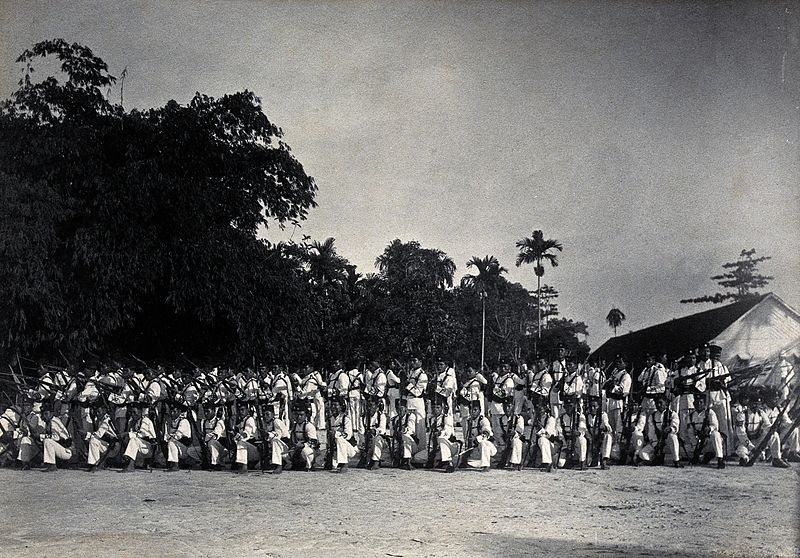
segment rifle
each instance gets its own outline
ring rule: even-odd
[[[363,418],[365,433],[365,441],[364,450],[357,465],[357,468],[364,468],[369,464],[375,449],[375,438],[377,434],[374,432],[371,426],[372,418],[378,410],[376,408],[372,415],[365,414]]]
[[[766,447],[774,433],[779,429],[781,420],[783,416],[789,408],[790,404],[790,400],[787,400],[786,404],[782,408],[765,436],[764,435],[758,445],[750,452],[750,456],[747,463],[747,466],[752,466],[761,453]],[[800,417],[795,419],[786,436],[792,433],[797,427],[800,422]],[[794,402],[795,403],[790,413],[800,411],[800,400]]]
[[[427,457],[425,467],[430,469],[434,467],[437,448],[436,446],[438,442],[439,431],[436,427],[438,417],[436,416],[431,417],[430,431],[427,442]]]
[[[694,464],[698,463],[700,455],[707,441],[709,434],[710,409],[706,408],[705,411],[705,416],[701,428],[700,434],[697,438],[697,441],[692,456],[691,463]]]
[[[324,464],[324,470],[333,470],[333,459],[335,448],[335,434],[332,423],[333,416],[332,416],[330,403],[332,398],[330,395],[328,401],[325,406],[326,424],[326,454]]]
[[[473,419],[470,414],[467,421],[467,429],[464,436],[465,440],[464,446],[465,444],[466,449],[462,451],[456,456],[453,457],[459,457],[462,453],[464,456],[461,461],[460,466],[461,468],[465,468],[467,465],[469,454],[477,446],[472,438],[472,427]]]
[[[654,450],[654,462],[657,464],[663,464],[665,456],[664,453],[664,447],[667,439],[672,410],[668,406],[663,412],[661,428],[656,446]]]
[[[398,468],[401,466],[404,454],[404,446],[403,429],[401,426],[401,417],[406,419],[406,424],[408,421],[409,411],[406,409],[406,414],[402,417],[399,413],[394,417],[395,423],[394,431],[392,434],[392,439],[394,447],[393,458],[393,467]]]

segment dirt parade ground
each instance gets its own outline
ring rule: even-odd
[[[533,470],[441,473],[437,471],[351,470],[347,474],[287,472],[279,476],[252,472],[242,476],[226,472],[184,471],[173,473],[140,471],[124,475],[110,469],[90,475],[80,470],[62,470],[48,474],[32,471],[0,470],[4,526],[0,539],[0,556],[88,556],[577,556],[798,556],[798,469],[779,470],[760,463],[752,468],[729,467],[723,471],[699,466],[678,471],[663,467],[613,467],[607,471],[559,471],[549,474]]]

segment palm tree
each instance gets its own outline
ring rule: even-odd
[[[499,261],[493,256],[487,256],[483,258],[473,256],[466,264],[467,268],[476,268],[477,274],[468,274],[463,277],[461,281],[462,288],[473,289],[478,293],[482,303],[482,325],[481,348],[481,371],[484,367],[485,355],[485,328],[486,300],[489,291],[497,291],[501,284],[501,275],[508,270],[500,266]]]
[[[348,261],[337,254],[336,249],[334,245],[335,239],[331,237],[322,242],[314,241],[310,244],[306,255],[306,259],[311,275],[319,285],[324,286],[328,281],[344,280],[346,276],[345,271]]]
[[[626,316],[622,311],[617,308],[612,307],[607,316],[606,315],[606,320],[610,327],[614,328],[614,337],[617,333],[617,328],[626,320]]]
[[[543,262],[549,262],[552,267],[558,267],[558,262],[557,257],[553,250],[562,251],[563,247],[559,241],[552,239],[544,239],[542,230],[534,230],[532,237],[527,237],[517,241],[516,246],[520,251],[517,257],[516,266],[519,267],[523,264],[535,264],[534,270],[537,277],[537,339],[541,340],[541,279],[544,274],[545,270]]]

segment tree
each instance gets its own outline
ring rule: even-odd
[[[614,336],[616,336],[617,330],[622,324],[626,319],[625,314],[620,310],[618,308],[612,307],[607,316],[606,315],[606,320],[610,327],[614,328]]]
[[[545,270],[543,262],[549,262],[553,268],[558,266],[558,259],[553,250],[562,251],[563,247],[559,241],[552,239],[545,240],[541,230],[535,230],[531,237],[527,237],[517,241],[516,247],[520,250],[516,262],[516,266],[519,267],[523,264],[535,264],[534,270],[537,277],[537,339],[541,339],[541,279],[544,274]]]
[[[115,82],[105,63],[84,46],[57,39],[36,44],[19,57],[26,71],[17,91],[0,108],[0,166],[4,174],[0,236],[0,284],[0,353],[6,357],[18,351],[48,356],[61,350],[73,358],[89,350],[140,350],[154,355],[190,351],[218,355],[222,358],[273,357],[313,331],[306,327],[314,308],[307,308],[308,291],[296,266],[255,236],[260,227],[300,222],[315,204],[316,185],[282,139],[282,131],[265,116],[258,97],[246,90],[216,99],[198,93],[185,107],[172,100],[158,109],[128,111],[110,102],[105,93]],[[60,61],[61,74],[33,81],[34,61],[51,55]],[[21,253],[21,237],[28,249]]]
[[[487,256],[483,258],[473,256],[466,264],[467,268],[476,268],[477,275],[467,274],[462,278],[461,285],[464,288],[470,289],[478,293],[482,303],[481,349],[481,370],[483,370],[485,361],[485,331],[486,299],[490,292],[498,292],[503,283],[500,281],[502,273],[508,272],[506,268],[500,266],[499,261],[493,256]]]
[[[763,275],[758,272],[758,264],[772,258],[770,256],[754,257],[756,252],[755,248],[748,250],[742,250],[737,261],[723,264],[723,268],[729,271],[710,278],[729,291],[679,301],[683,303],[699,303],[710,302],[715,304],[730,300],[736,302],[761,295],[755,290],[765,287],[775,277]]]
[[[383,276],[390,280],[416,288],[439,288],[452,287],[456,266],[452,259],[440,250],[422,248],[418,242],[412,241],[405,243],[396,238],[389,244],[381,255],[376,258],[375,265]]]

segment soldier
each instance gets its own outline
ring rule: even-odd
[[[312,471],[316,455],[316,451],[319,445],[316,428],[310,420],[310,412],[305,401],[299,400],[293,403],[292,407],[294,418],[294,425],[291,430],[290,464],[286,467],[291,469],[302,468],[306,471]]]
[[[23,435],[20,431],[20,425],[22,417],[22,408],[18,405],[11,405],[5,408],[0,416],[0,463],[4,463],[13,461],[17,453],[17,441]],[[29,450],[32,454],[39,449],[35,450]]]
[[[557,347],[557,356],[552,362],[550,366],[550,373],[553,383],[559,385],[566,371],[566,347],[560,342]],[[553,417],[559,417],[561,413],[560,404],[561,406],[561,391],[550,389],[550,411]]]
[[[311,415],[310,419],[315,425],[318,430],[325,428],[325,406],[322,396],[322,390],[324,386],[320,373],[314,370],[311,364],[306,364],[302,370],[297,392],[298,397],[311,401]]]
[[[274,409],[270,406],[265,406],[263,412],[264,414],[262,432],[262,436],[265,446],[264,456],[269,455],[269,471],[273,474],[282,474],[284,460],[289,461],[289,444],[291,444],[290,434],[288,425],[279,418],[274,417]],[[262,469],[267,469],[263,462]]]
[[[103,409],[97,429],[93,432],[88,432],[86,436],[88,443],[88,455],[87,460],[88,472],[95,472],[101,460],[104,465],[106,458],[113,457],[119,453],[120,436],[116,428],[114,420],[110,414]]]
[[[481,415],[480,410],[480,405],[476,402],[472,402],[470,406],[470,419],[465,441],[466,465],[474,468],[478,468],[481,472],[485,472],[489,470],[491,463],[491,458],[497,453],[497,449],[493,442],[494,438],[493,433],[489,419]]]
[[[649,353],[645,353],[646,367],[639,376],[638,381],[641,386],[641,391],[645,394],[642,400],[642,404],[643,412],[649,414],[656,411],[655,399],[664,395],[666,391],[667,370],[661,363],[657,362],[655,354]]]
[[[387,410],[389,419],[393,418],[396,414],[397,402],[401,395],[401,391],[405,388],[401,384],[400,371],[401,365],[397,359],[392,359],[386,373],[387,377]]]
[[[727,386],[730,380],[730,375],[728,370],[720,360],[722,349],[716,345],[707,345],[709,357],[703,364],[703,369],[706,370],[707,402],[716,415],[719,421],[719,431],[723,439],[726,453],[732,453],[727,447],[728,441],[733,439],[730,426],[731,425],[730,396]]]
[[[558,432],[556,420],[550,413],[551,406],[549,399],[537,398],[536,403],[537,419],[531,435],[536,437],[538,450],[540,455],[541,471],[550,472],[554,469],[552,458],[553,447],[558,438]]]
[[[521,464],[522,459],[523,447],[525,440],[525,421],[523,416],[515,412],[515,403],[513,397],[505,399],[504,406],[505,415],[501,419],[500,424],[504,445],[504,450],[500,462],[500,468],[505,468],[509,466],[513,469]]]
[[[561,386],[561,400],[564,401],[568,399],[572,400],[574,404],[572,409],[580,409],[585,389],[584,380],[578,368],[574,358],[570,357],[566,359],[566,371],[562,379]]]
[[[739,458],[739,466],[749,466],[752,451],[763,441],[774,421],[760,399],[756,397],[747,408],[736,415],[736,453]],[[789,464],[782,459],[780,438],[777,431],[772,433],[767,443],[772,459],[772,466],[780,468],[788,468]]]
[[[592,430],[592,452],[597,455],[601,469],[608,469],[613,442],[612,431],[607,412],[601,410],[601,404],[600,399],[591,398],[589,402],[589,410],[587,416],[587,425],[590,425]]]
[[[452,462],[452,455],[458,452],[459,445],[455,437],[453,415],[447,412],[447,400],[439,395],[433,402],[432,415],[428,421],[428,451],[426,468],[434,468],[437,454],[440,455],[440,461],[446,472],[454,472],[455,468]]]
[[[557,464],[559,468],[564,467],[570,458],[573,464],[579,464],[580,470],[585,470],[588,466],[586,461],[587,455],[587,442],[586,435],[587,429],[586,420],[578,407],[578,399],[573,397],[563,399],[563,411],[556,424],[557,431],[560,442]]]
[[[361,417],[362,413],[361,403],[362,399],[362,390],[365,386],[365,373],[358,368],[358,363],[354,363],[354,367],[347,373],[350,379],[350,385],[347,394],[347,411],[349,416],[351,427],[356,431],[360,431],[363,426]]]
[[[688,440],[688,431],[690,424],[690,415],[694,409],[694,403],[695,393],[704,398],[705,380],[695,365],[696,358],[693,350],[689,350],[685,356],[678,362],[678,371],[673,377],[672,392],[674,396],[671,407],[678,415],[678,419],[680,424],[679,439]],[[692,455],[686,455],[687,459],[691,459]]]
[[[418,415],[408,409],[407,401],[402,397],[397,400],[397,411],[395,416],[391,421],[391,432],[394,448],[393,448],[395,456],[400,468],[407,470],[412,470],[411,459],[416,452],[419,444],[419,439],[417,435],[418,429],[416,424]]]
[[[666,398],[662,396],[655,399],[656,410],[647,416],[646,437],[647,443],[641,454],[647,463],[662,464],[668,453],[674,468],[683,468],[680,462],[679,440],[678,435],[680,427],[678,414],[670,409],[667,404]]]
[[[38,443],[40,443],[40,435],[44,433],[45,422],[41,415],[42,404],[36,404],[35,407],[39,410],[29,409],[23,406],[17,422],[19,428],[11,431],[17,443],[18,449],[17,459],[21,464],[23,470],[29,470],[31,461],[40,453]]]
[[[533,406],[536,407],[536,400],[542,398],[549,401],[550,397],[550,392],[553,385],[553,381],[546,359],[541,355],[537,355],[535,365],[532,369],[528,380],[529,390],[529,399]]]
[[[386,414],[384,410],[384,399],[375,394],[368,396],[366,400],[365,413],[363,418],[364,422],[365,441],[362,456],[363,466],[365,466],[370,470],[377,470],[380,466],[381,459],[386,448],[387,420]]]
[[[273,375],[270,387],[270,391],[273,395],[274,403],[273,402],[275,416],[287,423],[289,422],[289,412],[290,406],[293,396],[291,381],[283,368],[279,365],[273,365]]]
[[[716,414],[712,409],[706,407],[705,397],[697,397],[694,404],[696,409],[689,416],[690,448],[693,448],[692,463],[696,463],[700,454],[705,452],[704,462],[708,462],[714,455],[717,459],[717,466],[720,470],[725,468],[722,436],[718,430],[719,424]]]
[[[355,447],[352,441],[354,441],[354,432],[350,414],[346,412],[346,405],[343,398],[332,398],[329,403],[331,410],[330,421],[328,425],[333,434],[328,438],[334,442],[332,465],[335,471],[339,473],[347,472],[349,461],[356,453]]]
[[[603,370],[605,366],[605,362],[601,360],[598,365],[597,361],[590,360],[585,370],[584,381],[585,379],[585,393],[588,399],[600,399],[602,384],[602,378]]]
[[[234,437],[235,447],[235,461],[238,466],[237,473],[243,474],[248,472],[249,468],[256,465],[260,459],[260,454],[256,444],[260,443],[260,437],[256,421],[254,417],[255,411],[249,404],[245,409],[244,417],[237,427],[237,431]]]
[[[422,362],[418,357],[414,356],[410,360],[411,368],[405,390],[407,398],[407,408],[410,413],[414,415],[414,422],[416,430],[415,434],[418,444],[425,447],[426,439],[426,404],[425,399],[427,392],[428,380],[428,376],[422,368]]]
[[[191,423],[187,417],[187,412],[177,405],[171,409],[171,420],[169,425],[169,431],[165,433],[165,440],[167,443],[167,467],[166,472],[174,472],[179,470],[180,462],[188,457],[196,459],[198,455],[197,449],[193,447]]]
[[[446,413],[452,417],[455,410],[455,395],[457,391],[457,382],[455,369],[451,367],[447,366],[446,362],[442,359],[437,359],[437,373],[435,377],[434,394],[440,397],[444,398]],[[430,403],[433,404],[433,398]]]
[[[205,418],[203,422],[203,427],[204,439],[209,451],[209,464],[213,470],[221,470],[223,458],[228,452],[225,446],[227,431],[224,419],[224,414],[223,407],[216,407],[209,406],[205,411]]]
[[[150,469],[154,453],[154,449],[157,442],[157,436],[154,423],[147,415],[145,408],[137,405],[131,405],[130,410],[131,416],[129,422],[129,427],[127,430],[127,441],[125,447],[124,455],[125,467],[119,472],[133,472],[137,461],[144,461],[145,468]]]
[[[607,390],[608,402],[608,412],[609,422],[611,426],[614,442],[618,447],[621,454],[627,449],[621,445],[623,441],[622,437],[624,421],[629,398],[632,381],[630,374],[627,372],[624,359],[618,354],[615,359],[615,368],[610,379],[606,383],[609,389]]]
[[[481,407],[481,414],[485,414],[484,397],[484,390],[488,380],[475,368],[470,365],[467,369],[467,379],[464,383],[459,393],[461,427],[465,429],[467,419],[469,416],[469,406],[472,401],[478,401]]]
[[[514,398],[517,388],[524,390],[525,381],[516,374],[512,372],[511,366],[502,358],[498,365],[498,371],[493,374],[493,386],[491,392],[491,396],[492,402],[489,406],[489,419],[494,430],[500,429],[500,420],[504,413],[503,405],[507,398]],[[515,410],[519,413],[521,407]]]
[[[69,460],[72,456],[72,440],[71,436],[59,418],[53,416],[52,411],[52,406],[49,401],[43,402],[41,410],[45,425],[43,434],[38,435],[43,444],[43,461],[45,465],[44,472],[51,472],[57,470],[56,463],[57,460]]]

